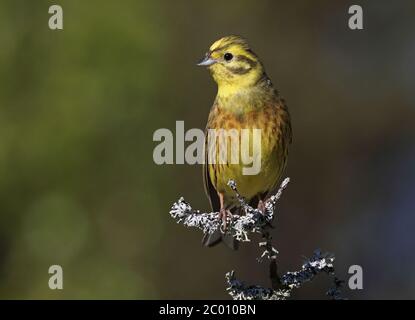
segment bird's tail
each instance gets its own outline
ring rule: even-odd
[[[225,234],[221,232],[220,228],[216,230],[211,234],[205,234],[203,237],[202,241],[202,245],[208,247],[212,247],[222,242],[228,247],[233,250],[237,250],[239,246],[239,241],[236,240],[231,234],[227,233],[225,233]],[[240,207],[235,207],[230,209],[232,213],[232,214],[236,214],[241,215],[241,211],[242,211]]]
[[[237,250],[239,246],[239,243],[232,235],[228,234],[223,234],[218,228],[214,233],[210,234],[205,234],[203,237],[202,242],[203,246],[210,247],[212,247],[222,242],[228,247],[233,250]]]

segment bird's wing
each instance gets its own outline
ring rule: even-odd
[[[288,153],[289,146],[292,144],[292,131],[290,115],[285,101],[283,98],[280,98],[275,106],[276,108],[278,117],[280,117],[285,125],[280,129],[284,130],[280,136],[280,147],[285,150],[285,154],[283,157],[283,164],[281,168],[281,175],[283,173],[287,163]],[[268,192],[265,192],[262,199],[267,198],[272,195],[279,189],[281,176],[275,181],[275,182]]]
[[[219,197],[211,181],[208,169],[208,156],[207,143],[205,141],[205,162],[203,166],[203,174],[204,188],[207,196],[211,205],[212,211],[216,212],[220,210],[220,202]],[[237,250],[239,246],[238,242],[232,235],[228,234],[223,234],[221,230],[217,229],[211,234],[205,234],[202,239],[202,244],[207,247],[211,247],[216,245],[223,241],[229,248],[233,250]],[[205,135],[205,140],[207,141],[207,132],[208,132],[206,128]]]
[[[205,131],[205,161],[203,167],[203,176],[204,186],[205,192],[209,200],[212,209],[215,213],[220,210],[220,202],[219,197],[214,187],[210,178],[209,171],[208,156],[209,152],[208,147],[208,125]],[[218,244],[222,241],[230,248],[234,250],[238,249],[238,244],[234,237],[227,234],[223,234],[218,228],[214,233],[210,234],[205,234],[202,240],[202,244],[205,246],[210,247],[214,246]]]
[[[220,201],[217,193],[212,183],[209,175],[208,164],[208,128],[206,128],[205,133],[205,160],[203,166],[203,179],[205,192],[209,200],[211,207],[213,211],[219,211],[220,209]]]

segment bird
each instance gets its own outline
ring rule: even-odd
[[[277,187],[287,163],[289,145],[292,143],[292,131],[290,115],[285,101],[274,87],[264,68],[263,64],[242,36],[230,35],[221,38],[213,43],[197,66],[206,66],[217,85],[217,94],[208,117],[205,133],[205,161],[203,167],[203,176],[205,192],[208,198],[213,211],[219,212],[225,226],[225,231],[221,227],[211,234],[205,234],[202,240],[203,246],[212,247],[223,241],[227,246],[234,250],[238,249],[238,242],[226,230],[226,218],[239,210],[240,206],[234,192],[228,184],[229,180],[235,181],[239,194],[245,198],[251,206],[257,207],[264,213],[266,200]],[[260,129],[260,169],[257,174],[249,175],[243,173],[244,164],[231,162],[231,159],[225,157],[226,162],[213,161],[208,152],[217,152],[212,156],[218,160],[220,147],[215,149],[211,149],[217,142],[208,145],[208,134],[214,130],[227,130],[236,130],[239,134],[242,129]],[[226,153],[235,151],[235,146],[226,146]],[[257,150],[251,144],[248,150]],[[253,154],[253,160],[259,154]]]

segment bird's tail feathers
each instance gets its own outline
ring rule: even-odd
[[[228,247],[233,250],[237,250],[239,246],[239,243],[232,235],[223,233],[219,230],[214,230],[216,231],[211,234],[205,234],[203,237],[202,241],[202,245],[208,247],[212,247],[222,242]]]

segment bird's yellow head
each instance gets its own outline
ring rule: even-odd
[[[200,66],[207,66],[211,73],[221,92],[226,93],[231,93],[254,85],[264,74],[263,66],[254,52],[249,47],[245,39],[239,36],[228,36],[220,39],[213,43],[206,55],[198,64]]]

